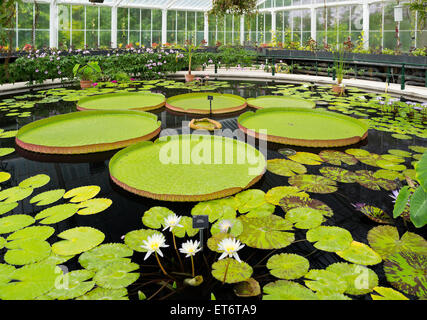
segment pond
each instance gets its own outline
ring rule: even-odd
[[[203,91],[228,93],[250,98],[265,95],[290,95],[315,101],[318,108],[349,115],[367,121],[369,128],[368,138],[357,145],[335,148],[312,148],[268,143],[266,159],[291,159],[300,164],[304,175],[326,177],[328,181],[310,180],[308,184],[299,183],[284,162],[270,163],[262,179],[250,188],[264,191],[257,194],[246,194],[253,200],[279,186],[296,186],[309,197],[323,202],[334,212],[319,219],[318,210],[303,219],[286,213],[286,221],[292,221],[294,240],[280,248],[256,248],[247,236],[240,239],[247,244],[237,254],[252,270],[251,276],[262,291],[265,285],[275,282],[276,286],[288,286],[290,281],[305,287],[299,288],[301,297],[332,299],[371,299],[374,286],[393,288],[411,299],[417,299],[426,293],[425,275],[420,287],[408,292],[388,281],[384,268],[384,261],[363,264],[363,257],[345,258],[335,252],[315,248],[315,241],[307,241],[307,232],[319,225],[340,227],[350,232],[353,241],[376,247],[367,238],[368,232],[376,227],[397,228],[401,237],[407,231],[425,238],[426,228],[415,228],[411,221],[392,217],[393,205],[392,192],[407,184],[405,177],[415,180],[413,166],[427,147],[427,113],[420,108],[422,101],[408,102],[403,98],[394,100],[389,95],[368,92],[350,87],[346,96],[338,97],[332,94],[328,86],[257,81],[219,81],[212,78],[207,85],[188,87],[181,81],[166,80],[135,81],[130,84],[112,83],[99,83],[96,87],[85,90],[70,86],[28,92],[0,99],[0,148],[16,148],[14,152],[0,158],[1,171],[9,173],[12,177],[1,183],[1,190],[16,186],[25,179],[40,174],[50,176],[49,182],[38,187],[31,194],[17,201],[16,207],[0,216],[2,218],[18,214],[34,216],[49,207],[70,202],[62,197],[52,204],[39,206],[29,201],[32,197],[45,191],[57,189],[69,190],[83,186],[99,186],[100,190],[96,197],[110,199],[113,203],[97,214],[71,214],[63,220],[48,225],[56,230],[47,240],[51,245],[62,239],[56,236],[66,230],[82,226],[95,228],[106,235],[102,243],[124,243],[126,234],[134,230],[149,229],[142,221],[145,212],[154,207],[166,207],[178,215],[191,217],[192,210],[199,202],[172,202],[149,199],[123,190],[110,179],[109,160],[117,151],[109,151],[85,155],[46,155],[23,150],[15,145],[13,131],[35,120],[76,111],[76,101],[86,95],[119,91],[149,90],[169,97],[183,93]],[[172,277],[163,275],[153,254],[145,261],[145,252],[134,251],[131,260],[138,265],[128,272],[140,273],[139,277],[124,285],[111,285],[114,271],[93,283],[89,280],[93,274],[79,281],[81,292],[71,297],[90,297],[88,292],[105,281],[106,296],[138,299],[138,291],[151,299],[193,299],[210,300],[213,294],[217,299],[240,299],[253,300],[264,298],[283,299],[275,290],[247,298],[235,284],[224,283],[212,276],[211,267],[219,258],[219,253],[209,249],[205,242],[211,237],[209,230],[202,231],[203,250],[194,257],[195,273],[203,276],[203,283],[198,286],[183,285],[184,278],[191,278],[191,260],[180,254],[184,266],[182,270],[173,245],[173,238],[169,231],[163,231],[168,247],[163,249],[162,265]],[[343,265],[353,263],[361,268],[353,273],[353,281],[368,268],[377,274],[369,277],[368,288],[363,290],[335,289],[341,285],[327,277],[334,269],[328,268],[329,273],[317,274],[315,270],[323,270],[334,263],[342,263],[342,269],[335,265],[342,275],[349,271]],[[153,112],[161,122],[162,134],[183,133],[192,119],[205,117],[175,113],[164,108]],[[275,195],[273,203],[262,200],[258,203],[269,207],[267,214],[253,215],[261,220],[273,214],[285,218],[284,203],[278,201],[289,194],[289,189]],[[233,114],[207,116],[222,123],[222,129],[238,132],[237,117],[252,108],[247,108]],[[291,267],[295,260],[279,260],[291,257],[280,253],[299,255],[308,260],[312,282],[308,281],[307,270],[296,277],[289,275],[297,269],[304,270],[305,266]],[[77,254],[61,264],[70,271],[83,269]],[[54,299],[48,290],[29,298]],[[0,263],[6,264],[6,254],[11,248],[0,249]],[[264,235],[274,231],[274,226],[266,225],[266,230],[256,229]],[[327,282],[334,289],[323,291],[317,287]],[[417,238],[420,244],[422,254],[426,254],[426,243]],[[368,247],[367,255],[381,256],[382,250],[372,253]],[[323,150],[334,150],[342,152],[328,156]],[[335,163],[337,159],[345,160],[345,155],[355,161]],[[321,190],[324,183],[332,185],[332,189]],[[188,238],[176,237],[178,246]],[[90,282],[84,291],[80,282]],[[7,238],[11,232],[3,232],[0,237]],[[384,220],[380,222],[372,220],[372,215]],[[192,238],[200,240],[200,233],[195,233]],[[278,262],[274,267],[274,261],[269,259],[275,256]],[[233,268],[233,273],[243,271]],[[397,282],[403,281],[397,274]],[[331,167],[343,169],[338,172]],[[296,152],[300,157],[291,156]],[[384,161],[377,164],[378,158]]]

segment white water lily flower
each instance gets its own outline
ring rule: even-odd
[[[233,223],[229,220],[225,219],[218,223],[218,226],[220,230],[220,232],[225,233],[227,233],[229,229],[231,229],[233,227]]]
[[[237,253],[237,251],[238,251],[244,247],[244,245],[240,243],[240,241],[233,238],[229,238],[222,240],[218,245],[218,250],[220,251],[224,251],[220,257],[217,259],[220,260],[228,256],[229,257],[234,257],[238,262],[242,262],[241,261]]]
[[[165,244],[165,238],[163,234],[159,234],[157,233],[153,235],[148,237],[147,240],[143,240],[143,245],[140,246],[148,251],[145,256],[144,259],[145,261],[154,251],[158,254],[163,257],[163,255],[161,251],[160,250],[161,247],[167,247],[169,246]]]
[[[163,231],[169,228],[169,231],[173,231],[171,230],[175,227],[184,227],[178,223],[181,221],[182,216],[177,216],[176,214],[172,214],[165,218],[164,220],[165,228],[164,226]]]
[[[192,241],[193,240],[189,240],[184,243],[183,243],[181,248],[179,250],[181,253],[186,254],[186,258],[187,257],[193,256],[202,249],[200,247],[200,242],[196,240]]]

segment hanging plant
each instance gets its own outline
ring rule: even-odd
[[[243,15],[252,15],[257,13],[257,0],[212,0],[212,8],[209,13],[213,15],[222,16],[226,14]]]

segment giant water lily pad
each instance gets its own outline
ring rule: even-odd
[[[340,151],[332,150],[324,150],[319,153],[319,157],[324,161],[334,165],[341,166],[342,163],[349,164],[347,165],[352,165],[357,164],[358,160],[353,156],[349,154]]]
[[[98,213],[103,211],[110,207],[112,203],[112,200],[107,198],[94,198],[82,202],[77,205],[78,209],[77,214],[82,215],[90,215]]]
[[[146,252],[148,251],[140,246],[143,245],[143,241],[154,234],[161,234],[158,231],[149,229],[139,229],[141,230],[136,230],[128,232],[125,236],[124,243],[130,248],[138,252]]]
[[[193,135],[181,135],[165,136],[159,139],[154,143],[149,142],[137,143],[116,153],[109,162],[110,174],[114,182],[129,191],[144,196],[160,200],[177,201],[199,201],[215,199],[235,194],[251,186],[261,178],[265,171],[266,161],[261,152],[250,145],[238,140],[219,136],[191,134]],[[204,183],[197,183],[197,181],[204,181]]]
[[[212,265],[212,274],[218,281],[223,281],[225,274],[226,276],[225,283],[236,283],[247,280],[252,276],[253,270],[251,266],[244,262],[238,262],[237,260],[230,258],[226,258],[215,262]]]
[[[291,279],[297,279],[303,276],[308,272],[309,266],[309,261],[305,258],[299,255],[295,254],[281,253],[282,254],[277,254],[269,258],[266,265],[272,275],[278,278],[290,280]]]
[[[11,215],[6,217],[0,218],[0,234],[8,233],[13,232],[26,227],[34,223],[35,222],[34,218],[28,215],[21,214],[17,214],[15,215]]]
[[[403,252],[399,252],[389,255],[384,262],[384,271],[388,282],[390,282],[393,287],[407,294],[417,296],[424,299],[427,297],[427,276],[426,272],[427,268],[427,255],[423,255],[408,251]]]
[[[31,177],[24,180],[19,183],[19,187],[22,188],[32,188],[32,189],[41,187],[45,185],[50,181],[50,177],[48,175],[44,174],[38,174],[36,175]]]
[[[278,108],[276,107],[283,108],[289,107],[310,108],[314,108],[316,104],[312,101],[308,100],[291,96],[266,95],[262,95],[264,96],[259,96],[255,98],[248,98],[247,100],[248,106],[258,109],[261,108]]]
[[[314,245],[316,248],[324,251],[333,252],[344,250],[348,248],[353,240],[351,233],[347,230],[343,228],[332,226],[319,226],[319,227],[311,229],[307,231],[306,236],[307,240],[311,242],[315,242]]]
[[[356,182],[357,175],[353,172],[348,170],[336,167],[322,167],[319,171],[322,175],[332,180],[344,183],[351,183]]]
[[[277,280],[277,281],[269,283],[263,287],[264,294],[262,299],[265,300],[320,300],[313,291],[305,287],[298,283],[292,281],[284,280]]]
[[[155,114],[139,111],[123,111],[111,110],[109,111],[97,111],[75,112],[57,115],[32,122],[20,128],[16,136],[16,142],[20,147],[31,151],[52,154],[72,154],[97,152],[111,150],[125,147],[135,142],[148,140],[156,136],[160,130],[160,122]]]
[[[326,269],[327,271],[335,273],[346,281],[347,287],[345,293],[353,295],[361,295],[366,294],[372,291],[374,287],[378,286],[378,277],[375,272],[367,267],[359,265],[346,263],[336,263],[329,265]]]
[[[347,288],[347,282],[340,276],[333,272],[322,270],[312,269],[303,277],[310,280],[304,280],[305,285],[314,291],[329,293],[344,293]]]
[[[112,289],[108,289],[100,287],[96,287],[96,288],[85,294],[77,298],[77,300],[130,300],[127,296],[128,293],[126,288]]]
[[[333,212],[331,208],[327,205],[321,201],[316,199],[307,198],[291,196],[292,197],[285,197],[281,199],[279,203],[284,212],[286,212],[292,209],[292,208],[303,207],[311,208],[319,210],[321,210],[323,214],[327,217],[329,217],[333,216]]]
[[[294,223],[295,228],[304,229],[309,229],[318,227],[325,220],[322,211],[316,209],[304,207],[297,207],[299,208],[294,208],[286,212],[285,218],[293,223]]]
[[[270,189],[265,195],[265,200],[270,203],[274,205],[279,205],[281,199],[285,197],[294,196],[306,198],[310,197],[309,196],[308,194],[302,191],[298,188],[293,186],[280,186]]]
[[[114,289],[123,288],[128,286],[134,282],[139,278],[140,274],[138,273],[131,272],[139,269],[139,265],[131,262],[121,260],[112,262],[106,265],[96,273],[93,279],[98,286],[109,289]]]
[[[77,202],[81,202],[85,201],[94,197],[100,192],[101,188],[99,186],[93,185],[89,185],[91,186],[85,186],[74,188],[66,192],[63,196],[63,198],[67,199],[71,202],[75,203]]]
[[[408,231],[403,234],[400,239],[397,228],[392,226],[377,226],[368,231],[367,238],[371,247],[384,259],[393,254],[401,251],[404,252],[408,251],[422,255],[427,255],[427,241],[422,236]]]
[[[288,179],[289,184],[297,187],[305,191],[316,193],[322,193],[322,194],[335,192],[337,189],[336,182],[332,180],[322,176],[307,174],[302,175],[297,175],[293,176]]]
[[[91,249],[102,243],[105,237],[104,233],[94,228],[90,227],[77,227],[64,231],[57,235],[59,238],[66,239],[57,242],[52,245],[52,251],[59,255],[74,255]]]
[[[74,215],[78,210],[77,204],[68,203],[66,204],[62,204],[47,208],[42,211],[35,216],[35,219],[40,220],[39,223],[44,224],[53,224],[64,220]]]
[[[401,293],[391,288],[377,286],[372,289],[378,294],[371,294],[372,301],[373,300],[409,300],[408,298]]]
[[[0,298],[4,300],[31,300],[46,293],[52,289],[58,276],[62,272],[55,272],[56,265],[41,262],[27,265],[15,270],[12,274],[8,275],[12,281],[0,286]]]
[[[267,161],[267,170],[275,174],[283,176],[292,176],[298,174],[303,174],[307,172],[307,170],[305,166],[295,161],[278,158],[279,159],[271,159]]]
[[[107,243],[94,248],[81,254],[78,260],[81,266],[89,270],[99,271],[100,270],[110,263],[115,261],[124,259],[133,255],[133,250],[124,244],[118,243]]]
[[[367,245],[356,241],[352,241],[352,242],[348,248],[340,251],[335,252],[343,259],[356,264],[365,265],[374,265],[380,263],[382,260],[381,256],[373,250]]]
[[[59,276],[56,280],[56,287],[52,290],[47,293],[47,296],[54,299],[63,300],[73,299],[81,296],[90,290],[95,286],[95,281],[86,281],[93,277],[94,273],[90,271],[86,270],[75,270]]]
[[[19,241],[19,245],[14,248],[7,251],[4,256],[4,259],[7,263],[15,265],[23,265],[37,262],[42,260],[46,258],[50,255],[51,248],[48,242],[43,240],[35,239],[31,239],[29,240],[23,240]]]
[[[54,189],[56,190],[51,190],[43,192],[35,196],[30,199],[30,203],[34,203],[38,206],[48,205],[53,203],[57,201],[62,198],[66,190],[62,189]]]
[[[289,221],[275,215],[270,215],[270,216],[259,218],[249,218],[241,215],[238,219],[242,222],[243,230],[239,236],[239,240],[250,247],[265,249],[282,248],[287,246],[293,242],[295,238],[294,234],[286,231],[292,230],[292,223]]]

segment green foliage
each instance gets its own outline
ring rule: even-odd
[[[80,78],[80,80],[89,80],[94,81],[98,80],[102,72],[100,67],[97,61],[90,61],[84,65],[76,64],[73,68],[73,73],[74,77]]]

